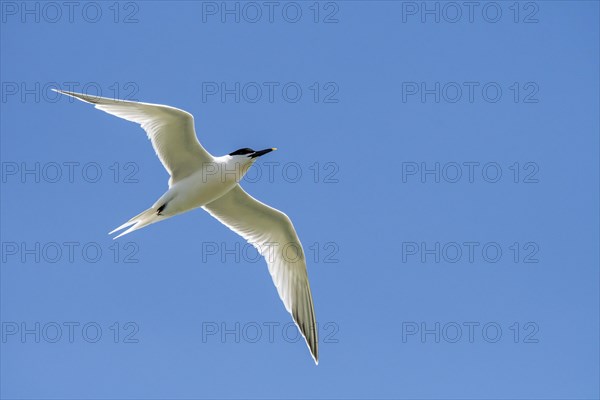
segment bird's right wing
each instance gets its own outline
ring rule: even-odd
[[[195,133],[193,116],[187,112],[170,106],[112,99],[66,91],[52,89],[58,92],[95,105],[96,108],[118,117],[140,124],[147,134],[157,155],[165,168],[171,176],[170,185],[190,175],[194,172],[202,168],[203,164],[214,162],[213,158],[200,144]]]
[[[318,365],[318,342],[316,322],[312,297],[307,274],[306,263],[302,246],[290,219],[287,215],[257,200],[244,191],[240,186],[236,185],[233,189],[218,199],[204,206],[205,210],[218,220],[252,244],[266,260],[268,268],[281,299],[303,335],[315,361]]]

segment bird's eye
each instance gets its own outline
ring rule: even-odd
[[[231,156],[240,155],[244,155],[251,154],[255,152],[253,149],[247,148],[241,148],[243,149],[239,149],[229,154]]]

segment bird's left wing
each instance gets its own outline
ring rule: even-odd
[[[220,198],[202,207],[218,220],[252,244],[266,260],[271,275],[280,297],[296,323],[305,339],[314,360],[318,365],[318,342],[315,313],[306,267],[306,263],[302,246],[291,221],[287,215],[257,200],[244,191],[240,186],[236,186]]]
[[[157,155],[165,168],[171,176],[170,185],[190,175],[194,172],[202,168],[203,164],[214,162],[212,157],[202,146],[196,136],[193,116],[184,110],[164,105],[112,99],[103,97],[53,89],[58,92],[95,105],[95,107],[117,117],[140,124],[147,134]]]

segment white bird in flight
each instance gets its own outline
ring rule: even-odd
[[[140,124],[149,138],[158,157],[170,175],[169,188],[151,207],[109,233],[110,234],[126,229],[114,239],[141,228],[196,208],[201,207],[218,220],[253,245],[266,260],[271,275],[280,297],[305,339],[315,363],[318,364],[318,340],[313,302],[307,274],[305,256],[299,239],[291,221],[286,214],[255,199],[242,189],[238,183],[258,157],[277,149],[273,148],[256,151],[249,148],[242,148],[222,157],[214,157],[205,150],[196,137],[193,117],[190,113],[170,106],[112,99],[60,90],[55,91],[95,105],[96,108],[118,117]]]

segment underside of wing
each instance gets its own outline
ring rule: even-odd
[[[140,124],[151,141],[154,149],[160,160],[171,176],[171,184],[190,175],[202,167],[203,163],[213,162],[212,156],[200,145],[195,133],[193,116],[185,111],[169,106],[113,99],[59,90],[55,91],[95,105],[96,108],[118,117]]]
[[[271,275],[280,297],[286,308],[292,315],[307,343],[315,362],[318,363],[318,342],[316,322],[313,303],[302,246],[293,226],[287,215],[255,199],[238,185],[225,195],[213,202],[203,207],[211,215],[252,244],[266,260]]]

